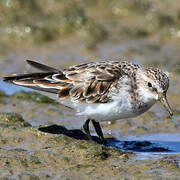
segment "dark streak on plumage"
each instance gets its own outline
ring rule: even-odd
[[[169,86],[169,79],[167,75],[159,69],[158,68],[150,67],[148,68],[146,68],[147,73],[147,77],[148,76],[155,80],[158,80],[162,87],[164,91],[165,92],[166,92]]]

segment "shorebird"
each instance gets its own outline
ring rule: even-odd
[[[89,122],[91,121],[99,138],[103,141],[104,139],[103,133],[99,122],[104,121],[112,121],[132,117],[136,117],[145,112],[158,101],[160,101],[169,113],[171,118],[173,115],[172,111],[167,99],[166,95],[169,85],[168,74],[157,68],[150,67],[146,68],[126,61],[121,62],[119,61],[107,61],[86,63],[72,66],[62,70],[44,65],[34,61],[27,60],[27,63],[40,71],[36,73],[21,74],[8,77],[4,77],[4,81],[37,90],[64,105],[76,110],[76,115],[84,116],[86,119],[83,128],[89,139],[92,139],[89,129]]]

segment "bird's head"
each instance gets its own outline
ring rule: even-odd
[[[153,102],[160,101],[161,103],[169,113],[170,117],[174,116],[173,115],[171,108],[168,102],[166,94],[169,87],[169,82],[168,73],[166,73],[156,68],[144,68],[146,69],[141,69],[139,74],[138,77],[138,81],[140,82],[141,86],[139,89],[141,90],[141,94],[145,94],[144,95],[143,97],[145,102]]]

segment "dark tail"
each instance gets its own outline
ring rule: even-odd
[[[55,73],[53,72],[48,72],[46,73],[36,73],[24,74],[14,75],[16,76],[3,77],[3,81],[13,83],[13,81],[23,80],[27,80],[34,79],[32,80],[36,79],[43,78],[49,75],[53,75]]]
[[[20,74],[3,78],[3,81],[15,84],[17,85],[26,87],[37,90],[42,91],[53,93],[58,93],[58,88],[56,87],[56,83],[53,82],[55,81],[48,81],[47,78],[53,76],[51,75],[57,74],[61,75],[63,73],[59,70],[36,62],[35,61],[27,60],[27,63],[36,68],[45,72],[32,73],[24,74]],[[35,82],[39,80],[42,80],[38,82],[40,83]]]
[[[42,64],[39,63],[34,61],[28,60],[26,60],[29,65],[33,67],[43,71],[48,72],[60,73],[61,71],[55,68]]]
[[[37,84],[34,83],[34,80],[39,79],[46,77],[50,75],[51,75],[55,74],[53,72],[49,73],[51,72],[47,73],[39,73],[23,74],[8,77],[4,77],[3,80],[3,81],[14,84],[16,85],[25,87],[40,91],[49,92],[49,93],[53,93],[57,94],[58,93],[58,89],[54,87],[49,88],[48,86],[48,88],[42,87]]]

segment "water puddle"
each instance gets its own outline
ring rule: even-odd
[[[180,133],[153,133],[153,134],[133,135],[126,136],[121,138],[120,142],[116,139],[109,139],[108,142],[109,145],[112,145],[120,149],[125,150],[129,150],[135,152],[140,152],[153,153],[151,152],[158,153],[173,153],[180,154]]]
[[[26,91],[30,91],[30,89],[28,88],[23,87],[14,85],[9,83],[4,82],[1,78],[0,80],[0,89],[6,92],[7,95],[11,95],[16,92],[18,91],[22,91],[22,90]]]
[[[131,135],[125,136],[121,138],[121,140],[114,139],[114,138],[106,140],[108,141],[108,145],[113,146],[114,146],[119,149],[126,151],[130,151],[136,153],[135,160],[140,160],[157,159],[161,158],[164,155],[171,155],[180,154],[180,133],[153,133],[151,134]],[[180,160],[176,163],[180,164]]]

